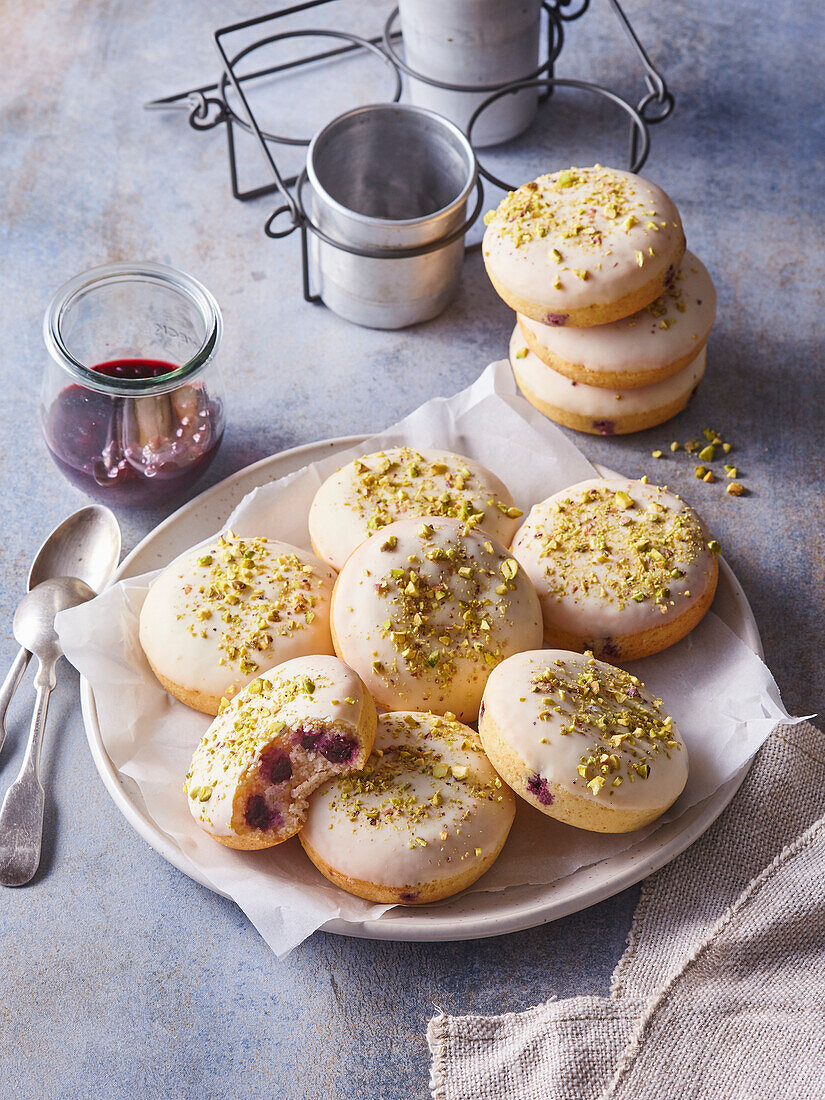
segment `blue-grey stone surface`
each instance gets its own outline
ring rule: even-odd
[[[45,361],[40,318],[53,291],[68,277],[102,261],[150,258],[188,270],[211,288],[223,307],[230,428],[205,487],[262,456],[315,438],[380,429],[433,395],[454,393],[505,352],[513,318],[486,282],[478,251],[468,256],[459,298],[435,323],[394,334],[357,329],[300,298],[297,241],[268,241],[261,229],[275,199],[243,205],[231,199],[223,133],[193,133],[182,113],[144,113],[143,101],[213,80],[219,71],[210,32],[256,11],[240,1],[6,0],[0,25],[0,250],[2,260],[0,471],[0,660],[11,661],[11,613],[23,589],[30,554],[56,522],[83,502],[53,468],[38,434],[38,386]],[[115,809],[92,766],[79,711],[77,677],[65,666],[53,701],[43,767],[49,791],[43,866],[30,887],[0,893],[0,1096],[22,1100],[99,1097],[420,1100],[427,1095],[425,1025],[436,1004],[458,1013],[518,1010],[550,996],[605,992],[632,918],[636,889],[550,926],[484,942],[429,945],[378,943],[318,934],[279,964],[236,908],[189,881],[148,848]],[[710,343],[708,376],[692,406],[668,427],[621,439],[578,438],[588,456],[634,476],[648,471],[701,507],[752,601],[769,661],[790,710],[807,714],[822,707],[822,625],[825,614],[825,505],[822,434],[825,390],[822,234],[825,134],[820,67],[825,15],[818,0],[631,3],[628,12],[678,98],[674,117],[656,130],[646,171],[681,207],[690,246],[709,266],[719,290],[719,318]],[[570,163],[625,163],[625,136],[616,132],[614,115],[569,92],[547,104],[531,134],[484,160],[515,183]],[[271,85],[261,121],[286,133],[307,133],[353,103],[385,98],[388,80],[376,62],[344,63]],[[570,27],[558,75],[595,79],[636,100],[644,91],[636,63],[604,0],[594,0],[591,11]],[[687,458],[651,460],[651,449],[694,436],[710,425],[732,440],[749,495],[738,500],[695,480]],[[389,4],[341,0],[308,16],[317,23],[377,32]],[[32,697],[29,677],[8,715],[9,739],[0,759],[0,792],[20,762]],[[163,514],[122,513],[126,548],[133,546]],[[249,183],[264,182],[263,167],[244,138],[242,176]]]

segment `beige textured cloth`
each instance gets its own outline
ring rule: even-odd
[[[625,952],[614,974],[610,998],[584,997],[540,1005],[523,1013],[488,1018],[436,1016],[427,1031],[432,1055],[431,1087],[434,1100],[729,1100],[784,1100],[825,1097],[825,735],[808,723],[778,727],[766,743],[729,808],[699,841],[645,883]]]

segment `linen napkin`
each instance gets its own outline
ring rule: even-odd
[[[778,727],[765,744],[731,805],[703,837],[644,884],[625,953],[615,971],[609,998],[583,997],[542,1004],[526,1012],[487,1018],[436,1016],[427,1029],[432,1058],[431,1085],[433,1100],[667,1100],[671,1098],[776,1100],[825,1097],[825,733],[807,723]]]

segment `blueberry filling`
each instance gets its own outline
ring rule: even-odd
[[[268,806],[263,796],[258,794],[250,797],[247,802],[245,812],[245,820],[248,826],[255,829],[266,830],[281,823],[281,816],[277,810]]]
[[[356,741],[342,735],[331,735],[320,744],[320,753],[332,764],[342,764],[351,762],[356,751]]]
[[[292,763],[287,753],[279,749],[274,749],[263,755],[261,765],[262,775],[272,783],[281,783],[291,778],[293,773]]]
[[[527,783],[527,790],[536,797],[541,804],[548,806],[552,804],[554,800],[552,795],[548,788],[547,780],[536,773],[528,778]]]
[[[566,324],[569,314],[546,313],[545,323],[552,326],[563,326]]]
[[[307,751],[312,751],[317,750],[318,743],[323,735],[319,732],[313,732],[299,727],[294,738],[295,742],[301,745],[301,747]]]
[[[404,892],[399,894],[399,899],[404,902],[412,902],[418,898],[418,892]]]
[[[602,640],[601,651],[604,656],[610,657],[614,657],[618,655],[618,648],[611,638],[609,637]]]
[[[609,436],[615,434],[615,423],[611,420],[593,420],[593,427],[599,434]]]
[[[675,276],[675,270],[672,265],[668,267],[665,277],[664,286],[667,288],[671,286],[674,280]]]

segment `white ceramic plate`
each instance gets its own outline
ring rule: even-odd
[[[432,906],[391,909],[378,919],[356,924],[333,919],[324,926],[324,930],[364,938],[422,941],[473,939],[526,929],[576,912],[615,894],[646,877],[681,853],[710,826],[734,796],[747,770],[741,773],[711,796],[630,849],[552,883],[464,894]],[[218,529],[241,499],[253,489],[360,442],[364,437],[357,436],[314,443],[288,450],[248,466],[185,505],[151,532],[122,563],[114,580],[146,573],[162,566]],[[169,862],[210,889],[216,889],[192,867],[175,841],[161,830],[148,814],[137,786],[117,772],[103,745],[93,693],[88,682],[81,680],[81,699],[85,726],[94,762],[115,804],[138,833]],[[720,576],[713,609],[748,646],[762,657],[762,648],[756,623],[744,592],[727,564],[720,558]]]

